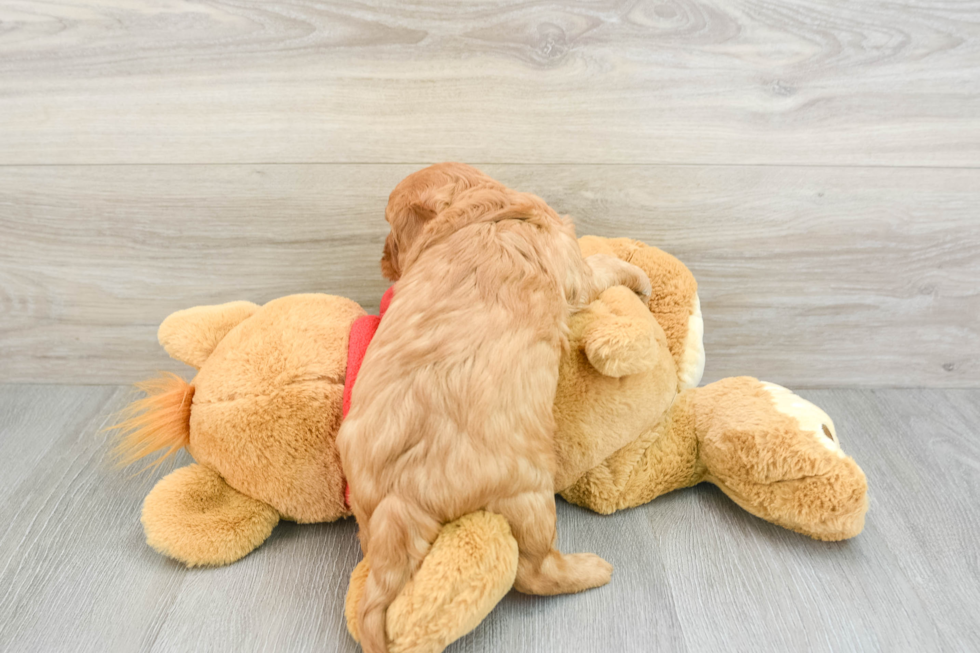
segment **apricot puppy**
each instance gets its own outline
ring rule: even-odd
[[[608,286],[622,284],[649,297],[650,281],[640,269],[610,256],[582,258],[571,221],[558,215],[539,197],[511,190],[470,166],[450,163],[432,166],[408,176],[391,193],[385,215],[391,227],[382,261],[383,273],[397,283],[393,299],[364,359],[352,396],[351,409],[338,434],[337,443],[350,486],[352,509],[359,524],[362,549],[372,564],[360,608],[362,647],[369,653],[387,650],[385,619],[387,607],[415,572],[443,524],[482,508],[506,517],[520,549],[515,588],[528,594],[572,593],[608,583],[613,568],[595,554],[562,555],[556,548],[552,408],[569,312],[585,306]]]

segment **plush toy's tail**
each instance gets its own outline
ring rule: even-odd
[[[106,430],[119,430],[119,441],[114,451],[116,459],[121,466],[128,465],[157,451],[166,449],[165,453],[152,466],[156,466],[166,458],[177,452],[189,443],[191,405],[194,392],[193,386],[175,374],[163,373],[158,377],[137,383],[136,387],[146,396],[133,402],[119,413],[120,421]]]

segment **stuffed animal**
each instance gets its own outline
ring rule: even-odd
[[[833,423],[823,411],[783,388],[746,377],[729,378],[697,389],[703,368],[702,325],[696,282],[685,266],[668,254],[637,241],[586,236],[579,240],[584,255],[607,252],[641,266],[650,276],[654,291],[648,306],[625,288],[612,288],[570,321],[570,348],[562,357],[556,402],[556,488],[566,500],[604,514],[643,504],[667,492],[705,482],[713,483],[751,514],[817,539],[838,541],[860,533],[867,508],[865,476],[854,460],[843,453]],[[142,519],[149,546],[190,566],[229,564],[261,545],[281,518],[302,522],[330,521],[348,516],[344,479],[334,441],[343,413],[344,395],[374,327],[355,302],[339,297],[311,294],[283,297],[260,307],[245,301],[190,309],[170,315],[160,327],[159,340],[169,355],[199,369],[191,384],[173,375],[142,385],[148,396],[132,405],[123,423],[122,457],[127,462],[161,449],[187,448],[197,463],[177,470],[159,481],[144,501]],[[416,575],[387,611],[390,650],[417,653],[438,651],[476,626],[511,588],[517,564],[517,547],[503,518],[480,511],[445,526]],[[366,559],[354,569],[346,605],[349,630],[357,638],[356,607],[369,567]]]

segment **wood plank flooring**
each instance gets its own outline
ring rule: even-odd
[[[563,549],[597,551],[617,567],[611,585],[575,596],[538,598],[511,593],[475,631],[452,646],[449,652],[646,651],[963,651],[980,649],[975,607],[980,601],[980,565],[975,540],[980,527],[980,390],[909,390],[813,390],[800,393],[826,409],[834,418],[846,450],[857,458],[869,477],[871,506],[865,531],[851,542],[832,544],[815,542],[751,517],[710,485],[676,492],[640,508],[605,517],[559,502],[559,530]],[[187,570],[160,557],[145,546],[138,517],[141,500],[163,470],[136,479],[106,463],[107,442],[99,429],[128,396],[118,387],[0,385],[0,452],[5,466],[0,499],[0,651],[269,651],[357,651],[343,627],[342,605],[348,574],[360,555],[353,521],[310,526],[280,525],[266,545],[236,564],[221,569]]]

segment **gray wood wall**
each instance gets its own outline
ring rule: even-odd
[[[792,386],[978,386],[980,372],[980,2],[738,1],[708,0],[442,3],[220,2],[105,0],[81,5],[15,0],[0,5],[0,381],[98,383],[130,382],[160,369],[176,369],[155,342],[155,327],[171,310],[241,298],[261,302],[292,292],[320,291],[347,295],[373,309],[385,287],[376,265],[386,229],[381,213],[389,191],[404,175],[432,161],[463,159],[515,186],[535,192],[577,219],[580,233],[637,237],[679,255],[699,278],[706,323],[707,379],[747,373]]]

